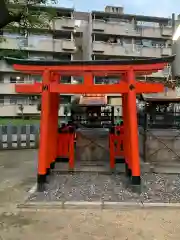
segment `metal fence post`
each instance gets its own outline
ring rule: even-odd
[[[3,137],[2,130],[2,126],[0,126],[0,150],[4,149],[3,148]]]
[[[8,149],[12,149],[12,125],[7,125],[7,147]]]
[[[147,137],[148,123],[148,114],[147,109],[148,111],[147,105],[146,103],[145,107],[144,118],[144,135],[143,148],[143,152],[144,158],[143,156],[144,162],[147,162]]]
[[[26,125],[26,148],[31,148],[30,133],[31,135],[30,129],[32,125]]]
[[[21,147],[21,126],[17,126],[17,149],[20,149]]]
[[[40,126],[39,125],[35,125],[35,148],[39,148],[39,138]]]

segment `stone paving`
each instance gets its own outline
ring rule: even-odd
[[[49,179],[49,184],[46,185],[46,191],[39,193],[36,192],[29,197],[29,201],[36,202],[41,202],[48,201],[46,202],[63,201],[99,201],[122,202],[140,202],[145,203],[149,202],[180,203],[180,175],[176,174],[168,175],[170,174],[160,174],[146,173],[142,175],[142,181],[141,188],[133,188],[129,183],[127,179],[124,174],[118,174],[106,175],[95,173],[84,173],[64,174],[57,172],[53,172]]]

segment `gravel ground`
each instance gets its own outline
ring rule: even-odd
[[[130,185],[127,179],[123,174],[113,175],[107,175],[92,173],[76,173],[72,175],[62,174],[55,172],[49,177],[49,184],[47,184],[47,190],[42,193],[35,193],[30,196],[29,200],[32,201],[98,201],[137,202],[155,202],[176,203],[180,202],[180,175],[175,174],[169,175],[171,174],[143,174],[142,179],[142,183],[140,188],[133,189]]]

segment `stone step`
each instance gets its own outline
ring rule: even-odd
[[[110,167],[109,163],[104,163],[103,165],[100,161],[100,163],[90,164],[92,163],[87,164],[87,163],[84,164],[80,163],[76,163],[73,171],[78,172],[99,172],[110,173],[112,172],[112,168],[111,170]],[[65,172],[69,171],[69,167],[68,163],[57,163],[55,169],[52,171],[56,171]],[[141,172],[153,172],[151,165],[147,163],[141,163]],[[122,163],[117,163],[115,169],[116,172],[123,173],[125,172],[125,165]]]
[[[180,163],[169,163],[171,162],[167,163],[167,162],[165,163],[152,163],[153,172],[157,173],[161,173],[164,174],[162,173],[173,174],[180,174]]]

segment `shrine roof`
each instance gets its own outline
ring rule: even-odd
[[[70,65],[74,66],[97,65],[139,65],[144,65],[160,63],[170,63],[174,61],[175,57],[175,55],[171,55],[173,56],[169,56],[160,58],[138,59],[131,59],[111,60],[92,60],[88,61],[80,60],[67,61],[67,60],[62,61],[54,60],[41,60],[25,59],[21,59],[5,57],[4,60],[9,64],[29,65],[30,66],[65,66]]]
[[[86,95],[88,96],[81,96],[80,99],[79,103],[80,105],[93,106],[100,106],[107,105],[107,97],[105,95],[97,96],[90,96]]]
[[[161,93],[156,93],[146,94],[142,94],[143,97],[145,101],[150,102],[180,102],[180,92],[176,90],[169,90],[166,94],[165,92]]]

